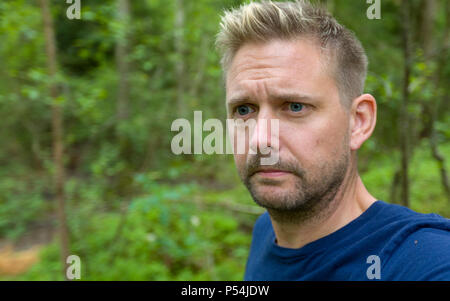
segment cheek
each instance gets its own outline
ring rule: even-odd
[[[313,158],[320,144],[320,139],[317,138],[315,133],[310,130],[307,130],[303,127],[288,127],[280,130],[280,154],[281,160],[294,160],[299,162],[301,166],[307,166],[309,161]]]
[[[290,129],[279,134],[285,147],[285,152],[287,152],[296,159],[304,166],[309,166],[319,164],[325,160],[328,160],[335,155],[341,150],[343,135],[342,131],[333,124],[324,124],[321,126],[299,129]]]
[[[246,155],[240,154],[235,154],[234,157],[235,164],[238,169],[241,169],[245,167],[246,161]]]

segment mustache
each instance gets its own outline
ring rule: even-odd
[[[261,159],[264,155],[259,154],[249,155],[246,165],[245,174],[248,179],[252,176],[263,167],[270,167],[270,169],[275,169],[291,173],[301,178],[303,178],[305,174],[304,170],[299,166],[297,162],[290,161],[284,160],[279,156],[278,162],[273,165],[268,166],[266,165],[261,165]]]

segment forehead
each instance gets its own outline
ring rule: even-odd
[[[319,87],[327,84],[326,81],[330,81],[330,77],[325,69],[325,64],[324,55],[315,41],[310,39],[299,39],[294,41],[278,40],[274,40],[262,43],[248,43],[243,45],[237,52],[230,66],[226,79],[227,100],[238,94],[249,93],[253,90],[264,86],[264,89],[295,89],[306,94],[314,94]]]

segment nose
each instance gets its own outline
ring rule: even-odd
[[[259,153],[264,155],[268,155],[274,148],[278,150],[279,124],[279,120],[275,118],[268,112],[263,112],[261,111],[256,120],[256,125],[253,130],[250,134],[250,142],[249,144],[250,152],[254,154]]]

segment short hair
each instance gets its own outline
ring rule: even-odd
[[[332,64],[332,75],[337,85],[342,103],[348,108],[354,98],[360,96],[363,92],[368,62],[364,49],[359,41],[352,32],[337,22],[324,8],[302,0],[297,0],[293,2],[275,2],[271,1],[251,2],[234,9],[225,11],[221,19],[221,28],[216,39],[216,46],[222,57],[221,63],[225,76],[236,53],[247,42],[266,42],[277,39],[289,40],[303,37],[316,39],[321,49],[326,52],[325,56]]]

